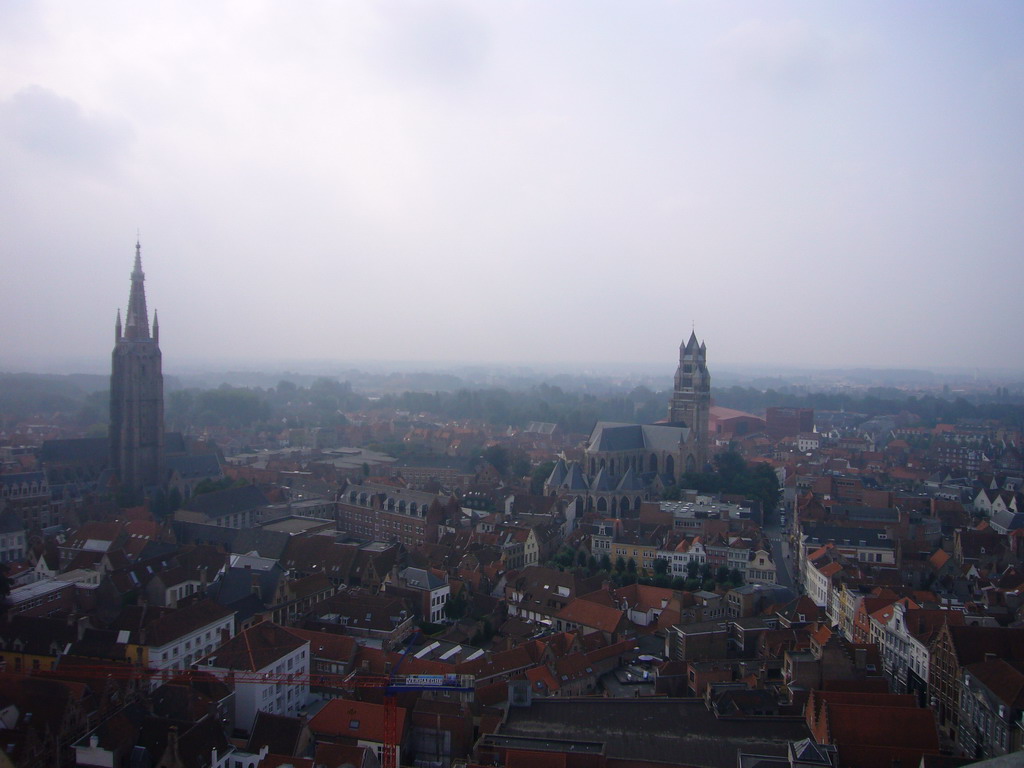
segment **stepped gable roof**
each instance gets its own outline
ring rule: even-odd
[[[209,599],[204,599],[194,603],[174,609],[147,624],[144,644],[153,647],[160,647],[212,623],[224,620],[232,615],[233,611]]]
[[[256,714],[245,750],[252,753],[258,753],[262,747],[267,747],[269,752],[276,755],[295,755],[301,747],[302,732],[305,726],[299,718],[276,714],[260,710]]]
[[[331,699],[309,722],[310,729],[319,736],[348,739],[353,741],[379,743],[383,744],[386,739],[384,705],[346,699]],[[401,740],[406,728],[406,708],[397,706],[395,726],[395,731]]]
[[[568,467],[566,476],[563,480],[559,487],[571,491],[584,491],[588,490],[588,486],[587,481],[578,462],[571,462]]]
[[[630,466],[619,481],[616,490],[623,492],[643,491],[647,486],[634,470]]]
[[[248,628],[227,641],[206,658],[211,662],[211,666],[241,671],[258,672],[273,664],[286,655],[302,647],[309,645],[309,641],[299,637],[273,622],[263,621]]]
[[[562,458],[559,458],[547,479],[546,484],[550,486],[556,486],[561,485],[567,473],[567,468],[565,462]]]
[[[262,490],[253,484],[239,487],[226,489],[198,495],[193,497],[183,508],[187,510],[203,514],[210,518],[219,518],[229,515],[248,511],[265,507],[270,505],[270,501]]]
[[[920,642],[927,647],[938,634],[941,627],[947,624],[958,626],[965,625],[964,614],[959,610],[923,609],[914,609],[907,612],[905,619],[907,631]]]

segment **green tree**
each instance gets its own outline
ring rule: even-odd
[[[555,463],[551,461],[546,461],[537,466],[531,473],[530,492],[534,495],[541,495],[543,492],[543,485],[554,469]]]
[[[626,561],[621,555],[616,558],[615,565],[615,570],[620,573],[626,570]]]
[[[637,564],[633,557],[630,557],[627,561],[626,565],[627,571],[631,574],[636,574],[637,570]]]
[[[600,560],[600,569],[607,572],[612,570],[612,563],[608,554],[609,553],[602,553]]]
[[[509,459],[508,452],[502,445],[493,445],[484,450],[482,456],[484,460],[493,466],[498,473],[503,477],[507,474],[509,467]]]
[[[667,574],[670,566],[669,561],[664,558],[657,558],[653,564],[653,570],[656,576],[663,576]]]
[[[697,578],[700,567],[700,564],[695,560],[689,560],[686,565],[686,569],[687,577],[693,579]]]
[[[444,607],[445,616],[449,619],[454,620],[459,620],[465,616],[468,605],[467,600],[465,596],[464,591],[460,591],[457,595],[449,598]]]

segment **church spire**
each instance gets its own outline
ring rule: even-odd
[[[115,328],[115,341],[121,340],[122,335],[122,325],[120,309],[118,307]]]
[[[141,264],[141,245],[137,238],[134,268],[131,275],[131,288],[126,318],[124,338],[131,340],[150,340],[150,334],[144,287],[145,276]]]

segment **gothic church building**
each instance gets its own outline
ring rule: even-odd
[[[151,332],[147,309],[141,260],[141,245],[137,242],[128,306],[124,326],[118,309],[115,331],[115,344],[112,355],[110,391],[110,418],[109,437],[110,465],[121,487],[135,491],[144,491],[163,484],[164,436],[164,415],[163,382],[158,320],[155,312]]]
[[[708,460],[708,422],[710,406],[710,377],[706,363],[706,346],[692,332],[689,340],[682,344],[666,421],[647,425],[598,422],[586,444],[583,462],[558,462],[545,484],[545,493],[576,495],[585,500],[585,510],[621,516],[639,510],[642,502],[659,496],[666,487],[677,484],[682,474],[704,470]]]

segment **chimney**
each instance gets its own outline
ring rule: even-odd
[[[260,594],[260,589],[259,578],[258,574],[251,574],[251,593],[257,596],[261,595]]]

